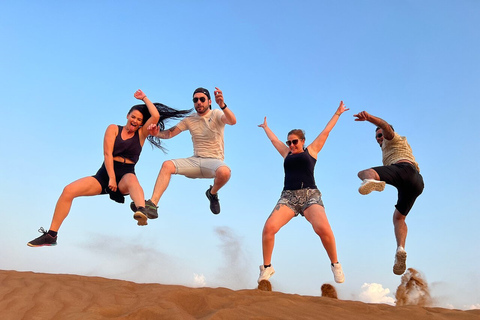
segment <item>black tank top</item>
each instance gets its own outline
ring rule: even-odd
[[[140,142],[138,130],[137,130],[132,138],[125,140],[122,139],[121,134],[123,126],[118,125],[118,133],[115,140],[113,151],[113,156],[119,156],[130,160],[135,163],[137,163],[142,149]]]
[[[284,182],[284,190],[296,190],[304,188],[317,188],[314,177],[314,167],[316,163],[316,159],[312,157],[306,148],[303,153],[293,154],[291,152],[285,157],[284,164],[285,177]]]

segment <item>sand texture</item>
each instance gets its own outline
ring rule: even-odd
[[[368,304],[356,301],[348,301],[325,297],[317,296],[305,296],[263,291],[256,289],[248,289],[236,291],[224,288],[191,288],[182,286],[155,284],[141,284],[120,280],[72,275],[9,271],[0,270],[0,318],[8,320],[23,319],[59,319],[63,320],[78,319],[244,319],[340,319],[348,320],[370,319],[407,319],[412,320],[429,319],[433,320],[448,319],[480,319],[480,310],[465,311],[415,306],[393,306],[382,304]]]

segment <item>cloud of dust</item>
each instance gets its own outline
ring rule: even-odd
[[[219,246],[223,255],[224,261],[219,270],[219,274],[217,277],[219,283],[222,283],[222,286],[226,286],[233,289],[242,289],[248,287],[251,283],[252,275],[250,275],[247,267],[248,263],[239,238],[233,231],[231,228],[225,226],[215,228],[215,232],[221,242]]]
[[[395,297],[396,297],[396,306],[414,305],[421,306],[432,306],[432,300],[430,294],[428,285],[426,281],[418,271],[412,268],[408,268],[406,272],[401,278],[401,284],[398,286]]]
[[[181,261],[177,258],[164,253],[158,250],[154,243],[150,243],[142,241],[135,242],[127,241],[123,237],[94,234],[89,236],[88,240],[80,245],[81,248],[85,249],[93,256],[91,262],[84,264],[89,268],[85,275],[92,275],[132,281],[141,283],[185,284],[185,271],[181,267]]]

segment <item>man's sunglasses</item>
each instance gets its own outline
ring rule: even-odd
[[[195,97],[193,99],[194,104],[195,103],[197,103],[199,99],[202,103],[206,101],[206,98],[204,97],[199,97],[201,98]]]
[[[382,133],[378,133],[376,136],[377,139],[383,137],[383,134]]]
[[[297,145],[299,141],[298,139],[293,139],[295,140],[290,140],[292,141],[288,140],[286,142],[287,146],[291,146],[291,144],[296,145]]]

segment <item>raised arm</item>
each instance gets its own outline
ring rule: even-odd
[[[394,131],[390,125],[384,120],[378,117],[374,116],[370,114],[365,111],[363,111],[359,113],[354,115],[354,117],[356,117],[355,121],[367,121],[382,129],[384,138],[388,140],[392,140],[394,136]]]
[[[234,125],[236,124],[236,118],[234,114],[229,107],[228,108],[224,101],[223,93],[219,88],[215,87],[216,90],[214,91],[215,99],[216,102],[222,110],[224,114],[223,114],[221,119],[225,124]]]
[[[309,153],[315,158],[323,147],[328,137],[330,132],[336,124],[339,118],[342,113],[349,110],[349,109],[345,107],[343,101],[340,101],[340,104],[335,113],[327,124],[323,131],[322,131],[308,147]]]
[[[160,119],[160,115],[156,107],[143,92],[139,89],[134,93],[134,97],[139,100],[142,100],[145,104],[146,105],[151,116],[150,117],[147,121],[143,123],[143,125],[139,130],[140,137],[143,144],[143,142],[149,134],[148,131],[148,127],[152,124],[156,124]]]
[[[263,128],[268,138],[269,138],[273,145],[282,156],[284,158],[288,155],[289,149],[284,143],[280,141],[277,137],[271,130],[268,126],[267,123],[266,116],[263,123],[257,126]]]

